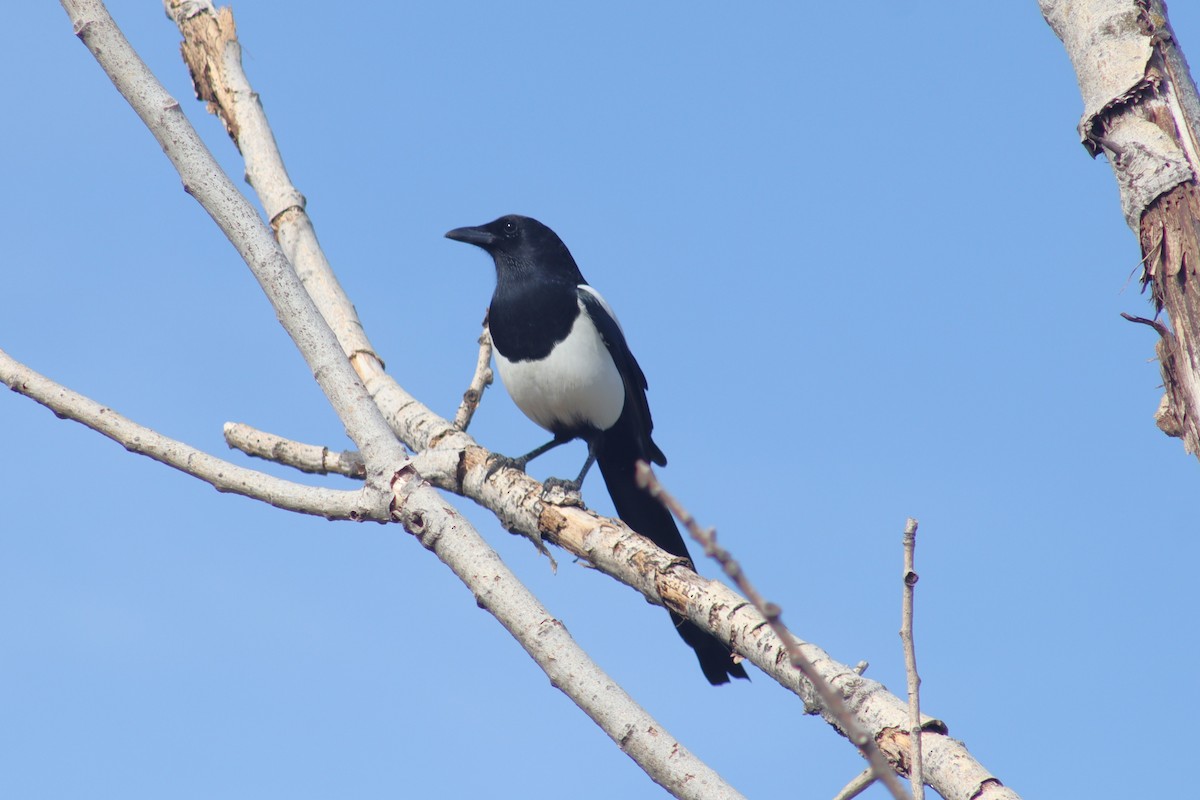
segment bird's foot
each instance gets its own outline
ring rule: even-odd
[[[564,506],[575,506],[586,510],[586,506],[581,497],[581,482],[576,480],[568,480],[552,477],[543,481],[543,490],[542,495],[543,499],[555,505]]]
[[[556,489],[560,489],[565,493],[572,494],[579,494],[581,490],[581,482],[574,480],[570,480],[553,477],[544,480],[543,484],[547,490]]]
[[[502,469],[507,468],[513,469],[523,473],[525,469],[528,459],[522,458],[511,458],[498,453],[492,453],[488,459],[488,465],[484,480],[490,479],[497,472]]]

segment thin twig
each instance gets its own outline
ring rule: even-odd
[[[869,762],[873,775],[885,784],[895,800],[906,800],[908,796],[896,775],[872,737],[861,730],[857,722],[847,709],[841,698],[825,680],[801,650],[799,644],[783,624],[781,618],[782,610],[777,604],[766,601],[749,581],[740,565],[729,552],[718,544],[714,528],[703,529],[679,501],[665,490],[647,463],[640,460],[637,465],[637,482],[678,518],[696,541],[702,545],[706,555],[716,560],[745,596],[760,612],[785,646],[791,664],[810,682],[825,706],[835,717],[844,733]]]
[[[913,800],[924,800],[924,774],[921,744],[922,729],[919,696],[920,678],[917,670],[913,632],[914,589],[919,577],[915,570],[915,545],[918,522],[915,518],[908,518],[903,536],[904,568],[903,578],[901,639],[903,643],[909,701],[909,719],[912,748],[910,774]]]
[[[369,505],[366,494],[360,490],[341,491],[298,484],[230,463],[143,426],[106,407],[43,376],[0,350],[0,381],[13,390],[47,407],[58,416],[78,422],[113,440],[130,451],[150,458],[208,483],[219,491],[237,494],[259,500],[279,508],[331,519],[389,521],[386,505]]]
[[[1172,335],[1169,329],[1164,325],[1158,321],[1138,316],[1131,315],[1125,312],[1121,312],[1120,316],[1128,321],[1152,327],[1161,337],[1166,338]]]
[[[226,422],[223,431],[227,445],[248,455],[281,464],[311,474],[337,474],[356,479],[363,479],[366,473],[365,464],[360,453],[352,450],[334,451],[324,446],[302,443],[263,431],[243,423]]]
[[[482,331],[478,341],[480,347],[474,374],[454,418],[454,427],[461,431],[466,431],[487,387],[493,383],[493,372],[491,368],[492,345],[487,315],[485,314]]]
[[[853,779],[834,796],[833,800],[852,800],[863,792],[873,784],[875,783],[876,779],[872,769],[869,767]]]

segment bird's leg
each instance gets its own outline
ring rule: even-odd
[[[559,488],[568,493],[580,493],[584,479],[597,458],[595,443],[589,442],[587,458],[577,478],[571,481],[552,477],[545,480],[542,484],[548,489]]]
[[[489,459],[489,464],[485,479],[490,477],[502,468],[511,468],[523,473],[528,462],[554,448],[571,440],[570,438],[561,438],[556,436],[553,440],[541,446],[518,458],[512,458],[496,453],[492,453]]]

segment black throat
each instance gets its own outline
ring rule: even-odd
[[[571,330],[580,311],[575,283],[540,275],[534,279],[518,274],[509,274],[511,266],[502,266],[497,263],[497,283],[489,311],[489,325],[494,346],[500,354],[511,361],[535,361],[547,357],[555,345],[564,340]]]

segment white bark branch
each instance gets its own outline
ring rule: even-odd
[[[1194,177],[1184,148],[1144,116],[1115,113],[1161,92],[1164,75],[1153,67],[1156,44],[1155,31],[1149,21],[1150,9],[1134,0],[1039,0],[1043,16],[1062,41],[1075,67],[1085,108],[1079,126],[1080,138],[1093,155],[1107,148],[1114,162],[1120,161],[1120,168],[1114,170],[1119,184],[1126,221],[1136,233],[1145,208],[1158,197]]]
[[[153,134],[183,180],[185,190],[202,205],[244,259],[275,309],[278,319],[292,338],[368,466],[367,490],[385,498],[387,477],[406,457],[379,416],[379,412],[344,359],[334,335],[320,317],[291,266],[251,204],[232,186],[177,104],[134,51],[99,0],[62,0],[77,34],[118,89]]]
[[[264,111],[241,66],[241,53],[232,12],[227,6],[217,11],[209,0],[164,0],[164,8],[184,36],[183,55],[200,98],[208,102],[209,110],[222,120],[246,162],[246,178],[259,198],[282,247],[300,279],[356,369],[382,372],[383,364],[368,339],[355,310],[319,245],[314,227],[305,210],[305,197],[291,182]]]
[[[480,346],[474,373],[454,418],[453,424],[456,429],[466,431],[482,399],[484,391],[493,383],[494,377],[491,367],[492,343],[486,315],[478,342]]]
[[[834,796],[833,800],[852,800],[863,792],[873,784],[876,780],[874,772],[871,768],[868,768],[853,779]]]
[[[691,619],[718,636],[811,704],[811,688],[786,667],[780,645],[746,601],[723,585],[704,580],[619,523],[578,509],[549,506],[541,501],[541,484],[507,470],[484,482],[487,451],[477,446],[472,438],[429,410],[388,376],[368,343],[350,336],[361,329],[350,303],[334,279],[305,280],[324,315],[350,320],[334,326],[361,379],[399,437],[419,455],[417,463],[425,479],[476,501],[496,514],[505,526],[536,539],[544,536],[654,600],[684,612]],[[825,678],[841,692],[863,728],[872,733],[894,765],[908,755],[897,736],[905,734],[906,707],[900,699],[832,659],[815,645],[800,645]],[[949,799],[1015,798],[957,742],[944,735],[930,735],[925,746],[929,782]],[[254,186],[288,184],[281,160],[273,157],[251,166],[257,150],[249,140],[251,127],[239,121],[247,107],[254,115],[262,112],[256,101],[251,104],[238,102],[219,113],[233,119]],[[291,230],[299,215],[279,213],[264,199],[282,243],[303,237],[315,250],[289,250],[302,274],[309,274],[304,260],[313,256],[316,271],[329,269],[313,237]],[[240,70],[234,59],[220,58],[221,63]],[[306,216],[297,225],[312,228]],[[166,0],[168,10],[179,4]],[[283,190],[282,197],[298,196]],[[276,173],[268,165],[278,163]]]
[[[553,506],[542,501],[541,483],[514,471],[502,471],[486,480],[488,451],[475,445],[463,451],[452,449],[460,440],[444,435],[442,448],[421,453],[417,460],[422,475],[433,484],[475,500],[496,514],[507,529],[533,537],[543,537],[639,592],[650,601],[671,608],[713,634],[798,697],[844,735],[836,718],[822,705],[810,684],[791,667],[785,647],[758,611],[745,598],[722,583],[703,578],[620,522],[579,508]],[[816,644],[799,641],[798,647],[824,681],[838,692],[859,728],[873,737],[890,763],[906,773],[910,752],[907,703],[877,682],[861,676],[851,667],[835,660]],[[927,716],[922,744],[926,782],[948,800],[1010,800],[1019,797],[971,755],[964,744],[947,735],[944,724]],[[438,430],[429,421],[413,430]]]
[[[1076,71],[1085,109],[1079,127],[1081,137],[1090,154],[1105,153],[1117,179],[1125,220],[1139,237],[1143,258],[1143,286],[1150,286],[1157,313],[1166,310],[1171,327],[1158,326],[1161,337],[1156,347],[1166,394],[1155,416],[1162,432],[1182,439],[1186,450],[1200,457],[1200,295],[1195,288],[1200,281],[1200,135],[1200,97],[1161,0],[1039,0],[1044,17],[1063,43]]]
[[[596,665],[543,606],[528,591],[511,599],[517,580],[491,549],[476,537],[478,545],[452,560],[456,573],[481,587],[476,596],[480,606],[492,612],[544,669],[554,686],[575,699],[578,693],[586,700],[581,707],[656,781],[680,798],[741,798],[739,794],[667,733]],[[218,491],[235,493],[263,501],[280,508],[337,519],[386,521],[395,517],[428,548],[437,552],[445,542],[454,542],[460,516],[427,487],[422,487],[417,472],[409,467],[395,482],[391,509],[368,509],[362,505],[363,493],[304,486],[231,464],[164,436],[46,378],[0,351],[0,382],[43,405],[61,417],[77,421],[119,443],[128,450],[146,456],[212,484]]]
[[[373,404],[338,347],[338,343],[289,264],[246,200],[231,185],[172,99],[136,55],[99,0],[61,0],[80,37],[149,128],[183,178],[185,187],[215,220],[250,267],[366,461],[369,492],[390,465],[392,515],[448,565],[527,650],[558,686],[589,714],[654,780],[680,798],[740,798],[717,774],[693,756],[615,685],[557,625],[549,614],[517,580],[471,526],[420,479]],[[370,353],[356,350],[350,358],[381,375],[383,365]],[[560,659],[585,677],[564,682]],[[328,282],[317,282],[325,293],[333,291]]]
[[[908,518],[902,539],[904,571],[902,581],[902,621],[900,630],[905,662],[907,687],[909,698],[909,734],[912,742],[910,775],[912,783],[913,800],[924,800],[923,761],[921,745],[923,731],[919,696],[920,678],[917,670],[913,629],[914,603],[914,589],[919,578],[915,568],[915,545],[918,522],[912,518]]]
[[[390,519],[386,503],[369,504],[367,496],[362,490],[342,491],[303,485],[281,479],[222,460],[132,421],[117,412],[63,386],[27,367],[0,349],[0,380],[11,389],[47,407],[58,416],[81,423],[120,444],[127,450],[145,456],[205,481],[219,491],[237,494],[259,500],[282,509],[334,519],[385,522]]]
[[[327,447],[297,442],[240,423],[226,422],[223,430],[225,441],[230,448],[239,450],[250,456],[274,462],[311,474],[337,474],[360,479],[365,476],[365,465],[360,454],[354,451],[334,451]]]
[[[466,522],[427,485],[422,491],[398,490],[394,513],[422,543],[450,566],[462,581],[472,587],[478,604],[493,614],[542,668],[554,686],[573,700],[601,729],[655,781],[674,796],[691,800],[732,800],[743,796],[722,780],[718,774],[688,751],[589,658],[564,628],[520,583],[487,544],[476,536],[464,541],[458,530]],[[409,467],[396,474],[396,485],[421,480],[416,468]],[[452,558],[444,550],[453,546]]]
[[[198,94],[224,123],[246,161],[247,178],[258,195],[287,258],[291,261],[307,292],[335,334],[344,353],[397,434],[410,448],[416,439],[437,442],[439,432],[427,430],[428,436],[413,437],[409,428],[435,426],[444,434],[455,430],[407,392],[385,373],[383,362],[367,338],[353,305],[335,276],[319,244],[310,218],[305,214],[303,196],[292,184],[262,107],[243,70],[232,12],[227,8],[217,11],[209,0],[164,0],[164,8],[185,37],[184,54]]]
[[[869,762],[873,776],[881,781],[896,800],[905,800],[909,797],[901,785],[891,764],[887,762],[874,739],[863,731],[842,701],[805,655],[799,643],[782,622],[782,610],[778,605],[767,601],[751,583],[745,571],[726,549],[718,544],[715,528],[703,529],[689,511],[663,487],[647,462],[638,460],[636,471],[637,484],[647,491],[684,525],[692,539],[701,545],[706,556],[715,560],[749,600],[766,621],[785,649],[791,666],[802,674],[820,700],[820,708],[835,719],[838,727]]]

